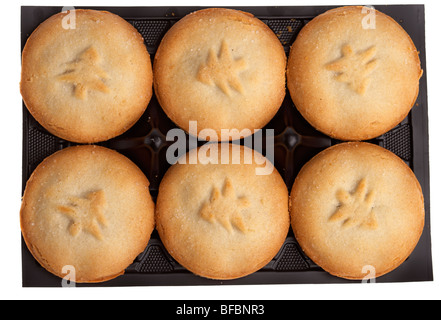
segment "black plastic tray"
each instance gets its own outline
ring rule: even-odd
[[[375,280],[378,282],[433,281],[430,230],[429,164],[425,43],[424,5],[378,5],[377,9],[393,17],[410,35],[419,51],[424,74],[420,82],[420,93],[415,106],[407,118],[393,130],[371,141],[397,154],[412,168],[421,184],[425,198],[426,222],[423,234],[414,252],[397,270]],[[210,285],[322,283],[346,283],[354,282],[332,276],[325,272],[304,255],[291,230],[279,253],[269,264],[259,271],[241,279],[226,281],[210,280],[193,275],[178,264],[165,250],[156,231],[152,235],[149,245],[127,270],[124,275],[107,282],[96,284],[77,284],[77,286],[133,286],[174,285]],[[151,194],[156,199],[158,187],[162,177],[170,165],[166,162],[166,149],[172,143],[165,139],[168,130],[176,127],[163,112],[154,96],[145,113],[133,128],[119,137],[99,144],[114,149],[127,156],[141,168],[151,183]],[[328,147],[340,142],[319,133],[308,124],[297,111],[287,91],[285,100],[277,115],[265,128],[275,129],[275,164],[290,190],[298,171],[311,157]],[[204,7],[80,7],[90,9],[105,10],[118,14],[137,28],[142,35],[152,59],[163,36],[174,23],[187,14]],[[252,13],[266,23],[279,38],[287,54],[300,29],[314,17],[334,7],[330,6],[284,7],[229,7]],[[23,191],[30,174],[44,158],[61,149],[74,144],[50,134],[35,121],[23,104]],[[27,287],[52,287],[61,286],[61,279],[44,270],[32,256],[22,240],[22,286]],[[48,17],[61,11],[61,7],[22,6],[21,11],[21,49],[33,30]]]

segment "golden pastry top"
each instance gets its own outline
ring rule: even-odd
[[[101,228],[107,226],[107,222],[104,211],[106,204],[105,194],[103,190],[88,193],[85,198],[75,197],[70,197],[68,205],[57,206],[58,211],[70,218],[72,221],[69,227],[69,231],[72,236],[77,236],[81,231],[88,232],[99,240],[103,239]]]
[[[22,53],[22,72],[20,84],[20,90],[25,104],[32,116],[49,132],[65,140],[78,143],[86,144],[104,141],[119,135],[128,130],[143,114],[151,98],[153,78],[150,58],[141,35],[132,25],[122,18],[109,12],[92,10],[75,10],[76,24],[75,29],[66,29],[61,26],[65,13],[58,13],[41,23],[28,39]]]
[[[368,192],[366,180],[364,177],[359,183],[354,193],[350,193],[343,189],[339,189],[337,193],[337,198],[340,204],[336,212],[329,219],[330,222],[336,222],[341,221],[344,228],[351,227],[361,227],[370,229],[374,229],[378,228],[378,225],[374,209],[375,190]]]
[[[94,90],[109,94],[110,90],[109,87],[105,84],[105,80],[109,78],[108,74],[100,67],[101,58],[95,47],[91,46],[80,54],[74,61],[66,63],[66,68],[65,72],[57,77],[58,80],[70,83],[74,86],[74,94],[76,98],[85,99],[89,90]]]
[[[156,228],[163,244],[169,253],[184,267],[196,274],[215,279],[234,279],[256,271],[265,265],[277,254],[286,238],[289,229],[288,190],[280,174],[274,169],[270,175],[256,175],[255,170],[261,157],[245,146],[239,146],[238,154],[232,155],[232,144],[224,150],[219,143],[217,152],[210,152],[210,161],[196,162],[189,164],[177,163],[170,168],[161,181],[156,204]],[[191,159],[201,148],[193,149],[184,158]],[[213,160],[227,159],[231,156],[229,164]],[[246,164],[235,159],[254,159]]]
[[[259,19],[237,10],[218,8],[210,8],[197,11],[182,18],[169,29],[162,39],[155,56],[154,65],[154,84],[156,96],[167,116],[181,128],[189,132],[189,121],[198,121],[198,133],[207,128],[215,130],[220,140],[222,129],[236,129],[240,131],[244,129],[261,129],[274,117],[281,105],[286,93],[286,54],[280,41],[271,29]]]
[[[364,27],[364,22],[367,16],[362,7],[352,6],[332,9],[316,17],[302,29],[291,47],[287,69],[287,86],[294,104],[304,118],[317,130],[335,139],[343,141],[366,141],[377,137],[391,130],[403,121],[414,105],[419,93],[419,80],[422,74],[421,65],[417,49],[404,29],[390,17],[375,10],[376,23],[374,29]]]
[[[409,256],[420,238],[424,225],[424,198],[418,180],[408,165],[393,153],[377,145],[364,142],[347,142],[334,145],[319,153],[303,166],[296,178],[291,193],[291,218],[292,228],[298,242],[307,256],[329,273],[348,279],[363,279],[366,275],[364,267],[368,265],[375,267],[377,277],[393,270]]]
[[[197,78],[200,82],[211,86],[215,85],[224,93],[229,96],[231,96],[231,88],[242,94],[244,91],[241,81],[238,76],[240,72],[247,68],[247,64],[244,58],[234,59],[228,46],[225,40],[223,40],[219,54],[216,54],[213,48],[209,50],[207,61],[201,64],[198,71]]]
[[[33,172],[27,183],[23,198],[20,219],[23,237],[31,253],[42,266],[57,276],[63,277],[63,267],[69,265],[75,268],[76,282],[95,282],[113,278],[121,274],[146,247],[154,227],[154,204],[149,192],[149,182],[141,170],[126,157],[113,150],[93,145],[81,145],[63,149],[46,158]]]
[[[337,74],[335,78],[338,81],[348,84],[350,88],[357,92],[358,94],[363,95],[365,94],[371,80],[370,75],[378,67],[378,61],[374,58],[376,54],[377,50],[376,46],[373,46],[366,50],[361,52],[355,52],[351,45],[345,45],[342,49],[342,57],[336,61],[331,63],[326,66],[327,70],[333,71]]]
[[[222,192],[216,187],[214,187],[210,200],[204,203],[199,214],[205,220],[211,223],[220,223],[224,228],[230,232],[232,232],[234,227],[245,234],[247,230],[245,223],[242,216],[241,210],[250,206],[250,200],[246,197],[237,197],[233,186],[231,180],[227,178]]]

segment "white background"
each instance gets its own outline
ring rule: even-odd
[[[441,114],[440,61],[441,57],[440,42],[441,1],[396,1],[388,0],[365,3],[357,3],[353,1],[325,1],[287,0],[271,1],[267,0],[201,1],[173,1],[169,0],[153,1],[117,1],[111,0],[66,2],[41,0],[35,1],[3,2],[0,28],[2,45],[0,64],[1,93],[0,108],[1,169],[0,181],[1,185],[0,238],[0,299],[175,299],[370,299],[439,299],[441,295],[440,265],[441,261],[440,240],[440,189],[440,163]],[[171,287],[99,288],[45,288],[21,288],[21,236],[19,224],[19,214],[21,190],[22,117],[21,98],[19,92],[20,70],[20,5],[119,6],[265,6],[284,5],[339,5],[412,4],[426,4],[426,39],[428,90],[430,140],[431,182],[431,221],[434,282],[386,284],[295,285]]]

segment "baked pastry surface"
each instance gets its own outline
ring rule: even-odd
[[[395,269],[405,261],[416,246],[423,231],[425,215],[423,194],[419,183],[411,169],[398,157],[384,148],[366,142],[348,142],[333,146],[323,151],[310,160],[301,170],[294,183],[291,193],[291,205],[290,209],[292,226],[295,236],[306,255],[326,271],[336,276],[349,279],[361,279],[372,276],[379,277]],[[368,273],[372,266],[376,272]]]
[[[195,158],[201,149],[193,149],[186,157],[195,161],[184,164],[175,164],[167,172],[160,185],[157,202],[156,219],[158,233],[168,252],[184,267],[195,274],[206,278],[227,280],[243,277],[261,269],[273,259],[285,241],[289,229],[288,192],[284,182],[275,168],[270,175],[256,175],[256,170],[264,160],[262,155],[253,153],[250,149],[242,146],[233,158],[230,145],[225,149],[214,145],[220,151],[208,152],[207,159]],[[226,159],[230,158],[230,164],[220,164],[222,156]],[[244,164],[244,157],[252,157],[253,161]],[[218,160],[218,164],[212,164]]]
[[[203,135],[202,138],[208,140],[221,140],[221,130],[237,129],[238,132],[222,140],[235,140],[240,138],[240,131],[247,128],[251,131],[264,127],[274,116],[282,104],[286,91],[285,81],[286,55],[280,41],[271,29],[261,21],[248,13],[230,9],[211,8],[197,11],[186,16],[176,23],[166,34],[162,40],[154,59],[154,86],[157,97],[168,117],[184,130],[189,131],[189,121],[197,121],[198,133],[207,128],[215,130],[217,137]]]
[[[63,139],[80,143],[93,143],[107,140],[121,134],[134,125],[144,112],[152,96],[153,88],[152,64],[142,37],[134,27],[122,18],[109,12],[92,10],[74,10],[75,23],[72,30],[65,25],[68,13],[64,12],[52,16],[38,26],[28,39],[22,53],[22,68],[20,88],[25,105],[36,120],[51,133]]]
[[[40,264],[50,272],[62,278],[66,275],[62,269],[66,266],[74,266],[76,282],[90,283],[106,281],[123,274],[125,270],[146,247],[154,227],[154,204],[150,195],[148,180],[139,168],[125,156],[107,148],[95,146],[77,146],[64,149],[48,157],[35,169],[27,183],[23,198],[20,217],[23,237],[31,253]]]
[[[334,9],[316,17],[301,30],[290,50],[287,71],[287,85],[294,104],[302,115],[313,127],[329,136],[343,141],[360,140],[368,140],[379,136],[392,129],[406,117],[416,101],[419,91],[419,80],[422,74],[418,52],[409,36],[403,28],[389,16],[377,11],[371,17],[363,7],[351,6]]]

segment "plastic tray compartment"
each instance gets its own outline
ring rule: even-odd
[[[400,156],[414,171],[421,184],[425,198],[426,216],[425,229],[418,245],[410,257],[396,270],[375,280],[379,282],[433,281],[430,233],[430,217],[427,110],[427,98],[425,44],[424,5],[394,5],[375,7],[398,21],[410,35],[419,51],[424,74],[420,82],[420,93],[415,106],[407,118],[394,129],[370,142],[380,145]],[[287,239],[276,257],[261,270],[241,279],[225,281],[210,280],[193,275],[182,267],[166,252],[155,230],[146,249],[127,269],[124,275],[107,282],[95,284],[77,284],[77,286],[113,286],[258,284],[331,283],[352,282],[332,276],[325,272],[304,255],[290,230]],[[155,200],[161,178],[170,166],[166,160],[166,149],[172,142],[166,141],[167,131],[177,127],[166,117],[154,95],[145,113],[129,131],[118,137],[99,144],[118,151],[127,156],[141,168],[151,183],[151,193]],[[275,129],[274,163],[290,189],[299,170],[313,156],[326,148],[339,142],[319,133],[307,123],[297,111],[288,93],[278,113],[264,129]],[[132,24],[142,35],[152,59],[163,36],[174,23],[187,14],[204,7],[81,7],[91,9],[106,10],[119,15]],[[288,56],[290,46],[303,26],[314,17],[332,8],[323,6],[301,6],[297,7],[233,7],[253,14],[267,24],[279,38]],[[61,149],[73,144],[50,134],[35,121],[23,104],[23,189],[33,170],[44,158]],[[35,261],[22,240],[22,265],[23,287],[50,287],[61,286],[61,280],[45,270]],[[22,6],[21,11],[21,41],[22,49],[30,34],[39,24],[52,15],[61,11],[61,7]]]

